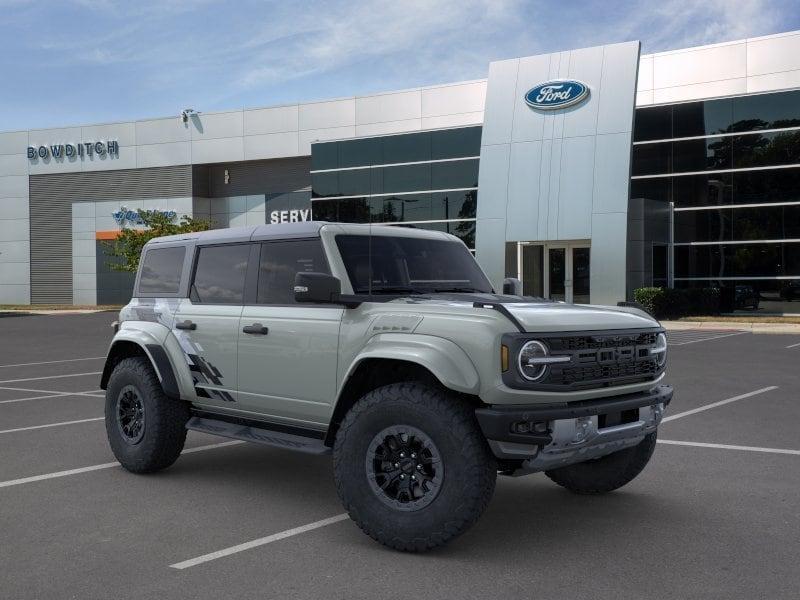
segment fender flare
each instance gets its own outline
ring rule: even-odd
[[[101,378],[100,388],[105,390],[114,367],[117,364],[121,346],[133,343],[147,358],[153,367],[164,391],[167,396],[174,399],[181,399],[180,389],[174,369],[164,348],[164,341],[169,333],[168,329],[162,325],[153,323],[152,326],[159,329],[155,331],[150,331],[139,329],[121,329],[115,336],[109,349]]]
[[[380,359],[399,360],[417,364],[431,372],[443,386],[452,390],[468,394],[477,395],[480,387],[480,379],[476,368],[465,352],[456,344],[448,339],[435,336],[416,334],[386,333],[373,336],[355,357],[342,380],[342,384],[337,395],[337,406],[347,382],[362,362],[367,359]]]

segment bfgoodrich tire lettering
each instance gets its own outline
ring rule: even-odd
[[[170,399],[165,396],[155,372],[147,359],[140,357],[131,357],[118,362],[110,378],[106,392],[105,415],[106,431],[113,454],[125,469],[137,473],[148,473],[163,469],[173,464],[182,451],[187,433],[185,425],[189,417],[188,404]]]
[[[333,452],[335,481],[338,493],[348,513],[364,532],[385,545],[403,551],[423,551],[443,544],[467,530],[481,515],[493,494],[496,478],[496,465],[469,406],[440,389],[413,382],[383,386],[367,394],[356,403],[346,416],[337,434]],[[427,439],[422,442],[428,456],[435,452],[441,461],[443,475],[431,501],[400,509],[379,496],[379,490],[369,481],[368,454],[374,450],[376,436],[386,431],[390,435],[404,429],[421,431]],[[420,463],[420,468],[434,478],[436,473]]]
[[[637,446],[616,452],[598,459],[546,471],[546,475],[554,482],[571,491],[580,494],[597,494],[609,492],[619,488],[630,482],[642,471],[649,461],[655,449],[657,435],[655,432],[648,435]]]

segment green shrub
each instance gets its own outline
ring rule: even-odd
[[[719,313],[720,305],[720,299],[719,290],[715,288],[704,288],[682,289],[647,287],[634,290],[634,300],[642,305],[648,313],[659,319],[672,318],[694,315],[711,315]]]
[[[651,315],[656,316],[660,311],[663,304],[664,290],[663,288],[655,287],[647,287],[643,288],[634,289],[634,300],[641,305]]]

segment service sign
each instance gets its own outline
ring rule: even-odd
[[[589,95],[589,89],[587,85],[581,82],[572,80],[557,80],[539,84],[528,91],[524,97],[526,103],[532,108],[539,110],[554,110],[576,105],[586,100]]]

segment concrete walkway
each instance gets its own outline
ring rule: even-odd
[[[756,321],[748,322],[712,321],[703,322],[681,321],[661,321],[662,326],[668,330],[707,329],[719,330],[720,329],[746,331],[754,333],[781,334],[796,334],[800,335],[800,324],[782,323],[769,323]]]

